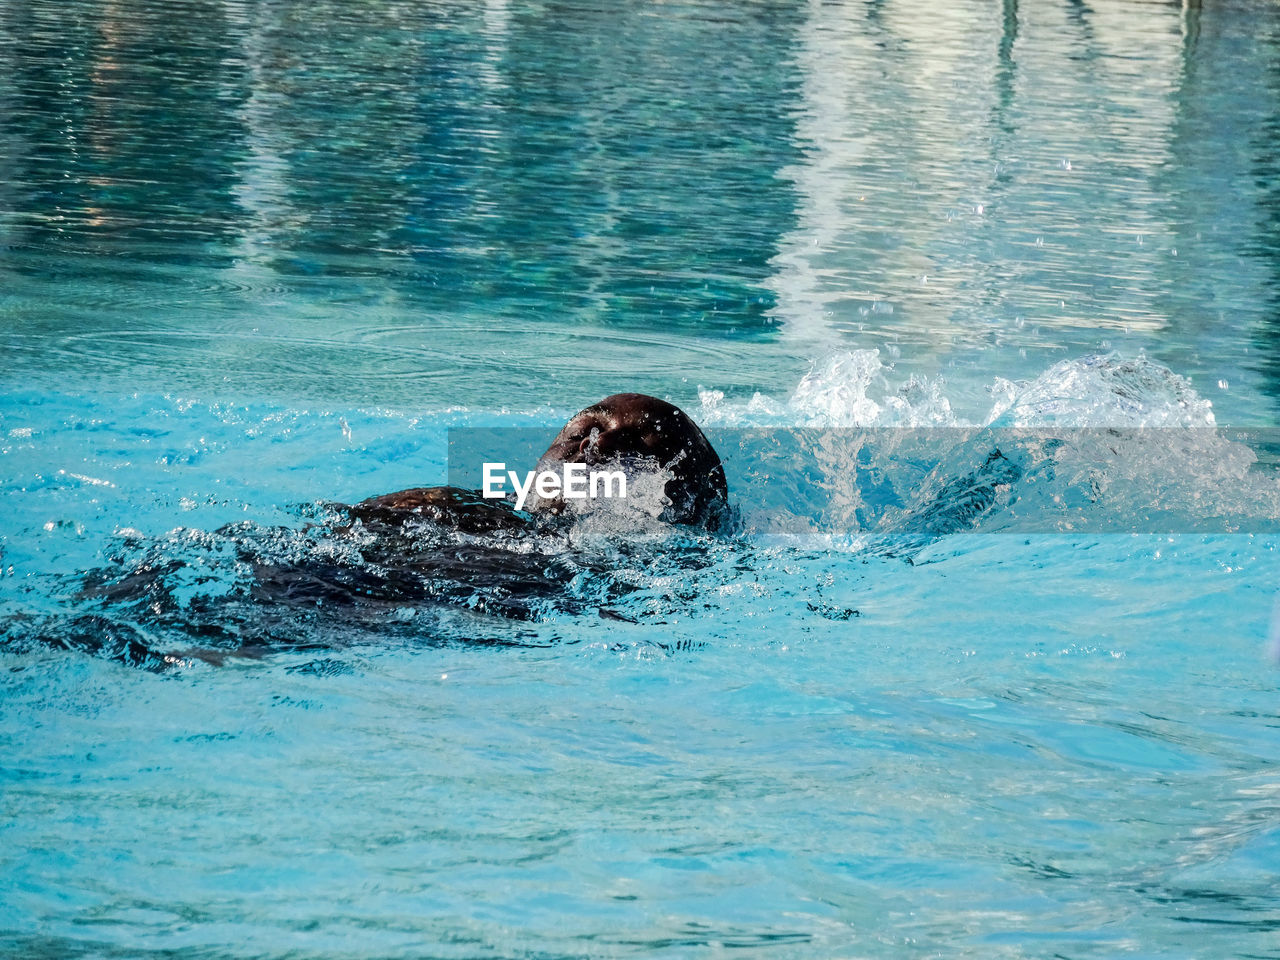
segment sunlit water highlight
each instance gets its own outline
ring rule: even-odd
[[[1264,3],[1214,10],[1143,3],[764,5],[322,4],[101,5],[35,3],[0,10],[0,323],[7,362],[0,374],[0,951],[19,956],[338,957],[791,956],[1225,957],[1273,955],[1280,825],[1275,448],[1260,440],[1276,422],[1278,16]],[[251,588],[262,563],[369,572],[360,542],[333,532],[329,505],[447,478],[448,430],[517,427],[547,439],[582,404],[623,388],[676,401],[723,442],[739,524],[721,535],[618,530],[603,516],[547,549],[561,588],[503,606],[484,588],[312,609],[263,600]],[[1057,470],[1000,475],[975,509],[972,456],[1001,428],[1048,429]],[[869,469],[847,431],[902,428],[977,439]],[[868,528],[869,505],[888,488],[948,525]],[[1091,532],[1046,532],[1019,509],[1065,502]],[[183,650],[270,647],[214,665]],[[1131,522],[1136,534],[1101,533],[1101,520]],[[1088,431],[1112,431],[1113,461]]]

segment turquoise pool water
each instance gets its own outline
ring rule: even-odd
[[[1276,957],[1280,747],[1276,621],[1280,361],[1280,15],[1273,4],[1058,3],[616,3],[98,3],[37,1],[0,7],[0,490],[0,953],[21,957]],[[437,600],[306,608],[254,594],[255,563],[366,570],[324,505],[447,479],[450,435],[512,426],[547,441],[576,408],[619,389],[666,396],[700,421],[724,454],[740,522],[723,537],[586,524],[546,562],[566,583],[507,617],[485,611],[493,592],[463,584]],[[155,659],[231,636],[272,646],[263,657]],[[983,486],[984,456],[998,445],[1018,468]]]

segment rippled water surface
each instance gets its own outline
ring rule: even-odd
[[[31,2],[0,5],[0,861],[0,954],[22,957],[1001,957],[1279,957],[1280,701],[1276,617],[1280,356],[1280,13],[1272,2],[536,3]],[[581,405],[623,389],[666,396],[701,422],[726,460],[737,522],[714,536],[590,515],[563,535],[492,541],[440,529],[399,541],[347,525],[336,505],[450,476],[450,439],[517,427],[536,449]]]

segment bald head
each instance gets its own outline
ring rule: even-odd
[[[609,396],[579,412],[569,420],[539,461],[539,470],[554,469],[565,463],[581,463],[587,466],[650,463],[672,475],[664,488],[670,503],[663,516],[675,523],[702,524],[715,520],[727,504],[727,485],[720,459],[697,425],[679,408],[662,400],[641,394],[625,393]],[[557,512],[564,505],[559,501],[546,501],[534,508]]]

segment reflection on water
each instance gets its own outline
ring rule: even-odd
[[[1,313],[12,375],[60,376],[72,364],[115,384],[140,374],[176,390],[264,392],[416,405],[485,402],[512,388],[536,401],[589,398],[624,385],[669,394],[695,386],[772,393],[832,346],[878,347],[908,370],[1030,377],[1064,354],[1144,347],[1208,390],[1227,417],[1270,420],[1277,294],[1275,163],[1280,22],[1273,5],[1018,3],[719,4],[406,3],[284,5],[230,1],[185,4],[181,18],[160,3],[13,3],[0,10]]]
[[[773,337],[764,277],[794,200],[773,172],[796,158],[786,106],[791,71],[778,67],[796,15],[781,6],[716,12],[696,6],[663,11],[491,3],[483,7],[393,2],[361,5],[197,4],[175,30],[165,4],[86,5],[74,30],[65,31],[65,3],[6,9],[10,94],[1,148],[11,172],[5,205],[8,343],[24,367],[112,366],[113,340],[126,364],[186,383],[193,355],[240,386],[394,401],[451,403],[530,381],[546,400],[550,381],[575,377],[584,365],[611,380],[639,377],[657,392],[677,369],[699,369],[707,352],[728,385],[766,382],[736,357],[735,343]],[[612,353],[619,331],[687,353],[679,360]],[[564,345],[547,340],[589,333],[562,373]],[[381,382],[389,365],[409,381],[389,394]],[[295,361],[273,358],[280,343],[303,343]],[[314,358],[304,352],[321,341],[331,348]]]
[[[872,5],[864,15],[840,6],[814,5],[799,42],[805,107],[796,134],[810,146],[806,163],[788,172],[804,198],[775,281],[784,333],[815,347],[838,337],[881,347],[927,373],[950,365],[975,366],[990,374],[1019,368],[1020,354],[1078,353],[1106,345],[1143,346],[1209,385],[1221,380],[1256,386],[1265,361],[1248,357],[1274,284],[1275,250],[1255,261],[1258,213],[1268,207],[1265,182],[1249,172],[1257,156],[1274,153],[1274,136],[1257,142],[1258,125],[1275,121],[1277,99],[1264,79],[1276,40],[1275,8],[1245,14],[1141,3],[1027,5],[1007,0],[1002,9],[952,6],[949,14],[922,16],[908,4]]]

